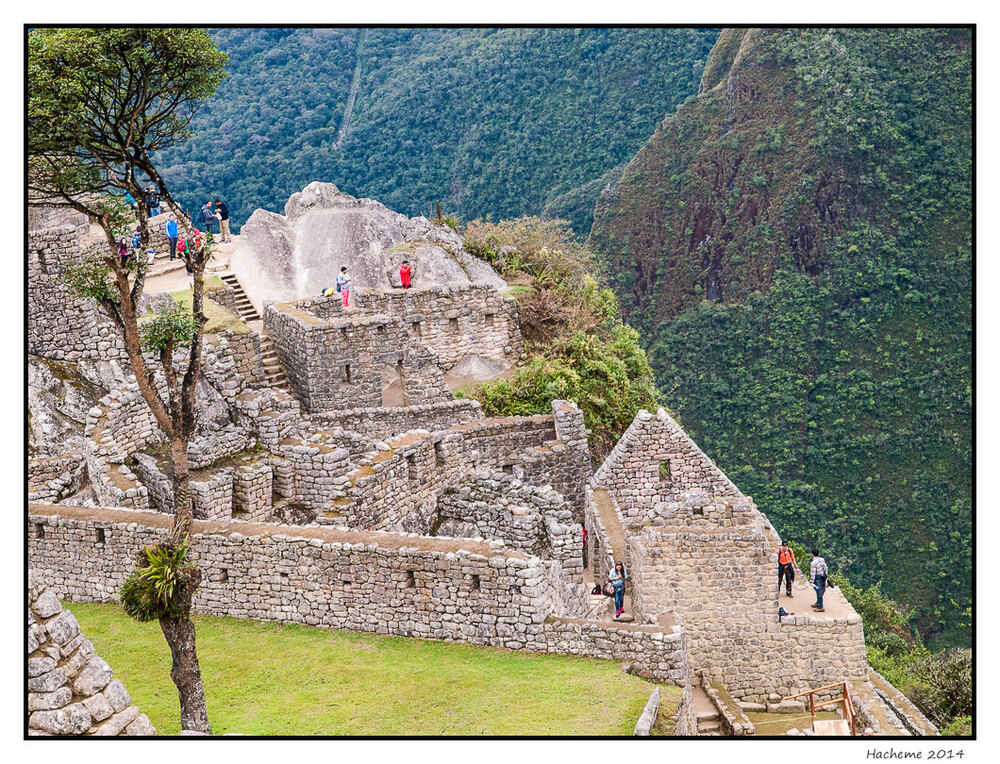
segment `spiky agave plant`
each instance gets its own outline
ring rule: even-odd
[[[195,564],[187,560],[188,546],[185,540],[178,543],[162,542],[145,547],[137,554],[137,567],[124,582],[121,592],[122,605],[127,615],[139,621],[151,621],[163,618],[172,619],[184,618],[189,614],[191,600],[200,582],[200,571]]]

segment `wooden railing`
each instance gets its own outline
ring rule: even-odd
[[[787,700],[801,697],[805,695],[809,696],[810,711],[815,724],[815,712],[817,708],[838,704],[843,704],[844,714],[844,719],[849,722],[852,737],[856,734],[856,726],[855,713],[848,683],[847,681],[828,685],[783,698]],[[814,698],[814,693],[837,689],[842,688],[841,697],[817,703]]]

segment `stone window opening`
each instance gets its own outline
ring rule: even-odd
[[[441,440],[434,442],[435,463],[437,467],[441,467],[445,466],[445,457],[443,449],[443,444]]]
[[[665,459],[659,461],[658,471],[659,479],[662,483],[672,483],[671,466],[671,459]]]
[[[39,539],[43,539],[45,536],[44,525],[40,523],[32,523],[32,528],[34,532],[34,536]]]
[[[350,364],[345,364],[343,368],[343,378],[345,383],[349,385],[352,384],[352,375],[351,368]]]
[[[406,461],[408,479],[411,484],[416,484],[418,480],[416,462],[416,458],[414,454],[410,454],[405,457]]]
[[[384,338],[386,335],[386,328],[383,324],[376,327],[376,333],[378,338]]]
[[[517,585],[511,585],[509,588],[510,593],[513,594],[520,594],[521,592],[521,587]]]
[[[421,323],[418,321],[413,321],[411,324],[411,330],[415,336],[420,337],[421,335]]]
[[[471,590],[474,591],[479,591],[481,588],[481,580],[479,575],[472,575]]]
[[[43,250],[39,249],[37,253],[40,267],[43,274],[47,275],[51,275],[48,266],[47,259]]]
[[[345,580],[341,583],[343,583],[343,587],[344,591],[351,591],[352,589],[352,585],[350,581],[346,580]]]
[[[95,531],[95,542],[99,544],[103,544],[106,540],[105,529],[101,528],[97,528]]]
[[[502,472],[512,475],[513,473],[513,463],[510,463],[502,465]]]
[[[484,319],[486,326],[491,327],[495,325],[495,313],[484,313]]]
[[[229,578],[228,573],[228,569],[223,568],[220,569],[219,580],[218,578],[219,583],[224,583],[228,582]]]
[[[459,321],[457,317],[449,319],[449,328],[452,332],[457,333],[459,332]]]
[[[415,575],[413,571],[406,571],[406,575],[405,588],[415,588]]]

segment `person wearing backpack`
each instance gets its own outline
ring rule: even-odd
[[[155,184],[149,184],[145,189],[146,203],[150,218],[161,214],[161,205],[159,193]]]
[[[213,204],[211,200],[207,200],[201,211],[200,217],[205,227],[206,233],[214,233],[213,226],[219,221],[219,217],[213,207]]]
[[[336,284],[337,290],[341,295],[343,309],[348,307],[349,296],[352,282],[346,266],[340,268],[340,273],[336,279]]]
[[[796,562],[794,553],[785,541],[780,544],[778,551],[778,563],[779,567],[778,576],[778,585],[779,593],[781,588],[783,579],[785,580],[787,597],[792,597],[792,582],[794,578],[794,569]]]
[[[823,596],[826,588],[826,584],[828,576],[828,570],[824,558],[819,555],[818,549],[814,547],[811,551],[813,557],[810,568],[810,577],[817,596],[817,601],[810,606],[817,612],[824,612],[823,601]]]

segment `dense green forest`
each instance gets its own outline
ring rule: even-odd
[[[719,32],[715,29],[214,29],[211,36],[229,58],[230,75],[218,94],[193,118],[189,142],[161,153],[156,160],[174,195],[194,212],[208,196],[221,196],[230,206],[235,231],[258,206],[281,212],[289,196],[314,180],[330,181],[351,195],[372,197],[405,214],[429,214],[435,202],[466,219],[489,216],[495,219],[534,214],[568,218],[579,233],[589,231],[595,200],[606,182],[633,156],[660,121],[695,90],[708,53]]]
[[[598,203],[589,246],[599,252],[630,323],[640,330],[665,400],[704,449],[758,504],[786,537],[822,547],[833,566],[863,588],[881,580],[884,594],[910,607],[910,621],[929,647],[968,644],[971,638],[972,420],[971,358],[972,276],[971,32],[963,29],[858,29],[754,30],[724,30],[705,66],[700,92],[661,125]]]

